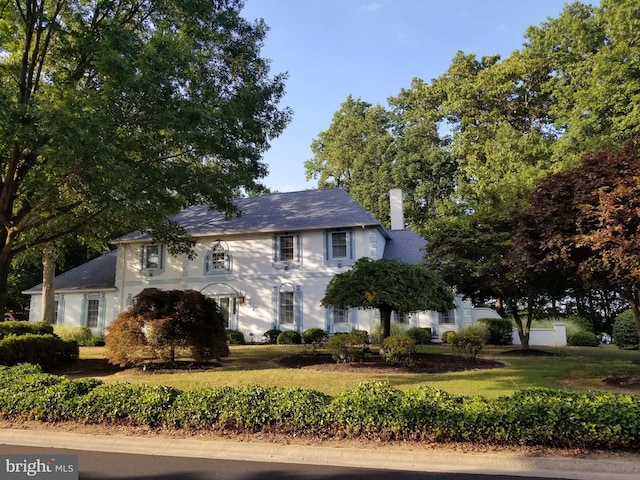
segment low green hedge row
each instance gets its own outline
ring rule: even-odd
[[[363,383],[332,398],[314,390],[255,385],[240,388],[216,387],[191,391],[181,391],[171,387],[121,383],[104,383],[95,379],[72,379],[43,373],[39,366],[23,364],[15,367],[0,367],[0,414],[5,418],[32,419],[51,422],[69,420],[92,423],[139,425],[156,427],[244,431],[268,431],[292,434],[317,434],[326,437],[356,437],[477,442],[507,445],[535,445],[605,449],[635,449],[640,441],[640,396],[597,392],[569,392],[538,388],[521,390],[512,395],[493,399],[455,396],[434,388],[425,386],[403,391],[383,382]]]
[[[50,369],[59,365],[77,360],[79,353],[78,344],[72,340],[64,340],[53,334],[41,334],[27,333],[20,335],[10,334],[0,340],[0,365],[15,365],[21,363],[29,363],[38,364],[46,369]]]
[[[53,325],[43,322],[12,321],[0,322],[0,339],[10,335],[18,335],[18,336],[26,334],[47,335],[51,335],[54,333],[54,329]]]

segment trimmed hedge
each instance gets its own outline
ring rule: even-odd
[[[629,308],[618,315],[615,320],[612,331],[613,340],[620,349],[629,350],[639,350],[640,341],[637,329],[633,317],[632,311]]]
[[[26,334],[45,335],[54,335],[54,330],[53,325],[43,322],[38,322],[34,323],[26,321],[5,321],[0,323],[0,339],[1,339],[9,335],[16,335],[18,336]]]
[[[425,327],[413,327],[408,329],[405,333],[407,335],[415,341],[417,345],[427,345],[431,343],[432,333],[431,328]]]
[[[597,347],[600,345],[600,341],[598,337],[595,333],[588,331],[577,331],[567,335],[567,344],[570,346],[578,346]]]
[[[277,344],[282,345],[298,345],[302,343],[302,337],[298,332],[294,331],[284,331],[278,335],[277,340]]]
[[[243,333],[237,330],[233,329],[226,329],[227,343],[230,345],[245,345],[245,338]]]
[[[21,363],[29,363],[41,365],[44,369],[49,369],[61,364],[75,361],[79,355],[79,351],[78,344],[74,341],[66,341],[52,334],[41,335],[30,333],[19,335],[13,334],[9,335],[0,340],[0,364],[5,365],[15,365]]]
[[[120,424],[179,429],[183,428],[251,432],[266,431],[299,435],[312,434],[336,438],[361,436],[376,439],[383,439],[476,442],[501,445],[526,445],[635,451],[640,440],[640,396],[598,392],[571,392],[531,387],[496,399],[455,396],[432,387],[422,386],[405,392],[383,382],[363,383],[332,398],[314,390],[254,385],[240,388],[218,387],[183,392],[170,387],[120,383],[104,383],[95,379],[71,379],[43,373],[41,367],[23,364],[15,367],[0,366],[0,416],[13,419],[33,419],[52,422],[74,420],[86,423]]]

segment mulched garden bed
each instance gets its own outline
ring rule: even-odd
[[[470,370],[489,369],[503,367],[504,363],[494,360],[479,358],[473,360],[454,355],[430,354],[420,353],[415,356],[413,366],[409,367],[396,366],[389,364],[380,356],[373,354],[367,355],[364,361],[347,364],[335,362],[330,354],[320,353],[315,354],[309,353],[285,356],[274,360],[277,365],[289,368],[301,368],[324,371],[388,373],[392,372],[401,373],[440,373]]]

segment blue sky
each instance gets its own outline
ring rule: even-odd
[[[264,57],[272,59],[272,73],[288,72],[287,93],[281,105],[293,109],[293,119],[281,136],[272,141],[271,148],[264,156],[270,172],[264,183],[274,191],[283,192],[316,188],[317,181],[305,182],[304,161],[312,157],[310,145],[320,132],[328,128],[334,114],[349,94],[373,104],[387,105],[387,98],[397,95],[402,88],[409,88],[412,79],[416,77],[428,82],[444,73],[458,50],[481,56],[499,54],[504,58],[523,45],[526,28],[556,17],[562,10],[566,0],[247,0],[243,15],[247,19],[263,18],[270,29],[262,52]]]

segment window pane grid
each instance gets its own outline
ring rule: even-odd
[[[98,299],[89,299],[87,306],[87,327],[94,328],[98,326],[99,301]]]
[[[332,240],[332,258],[347,258],[347,236],[346,232],[336,232],[332,234],[331,238]]]
[[[280,324],[294,324],[294,313],[293,292],[280,292]]]
[[[294,260],[294,237],[290,235],[285,236],[280,236],[280,261]]]
[[[335,308],[333,311],[333,323],[336,324],[348,324],[348,310],[346,309]]]

